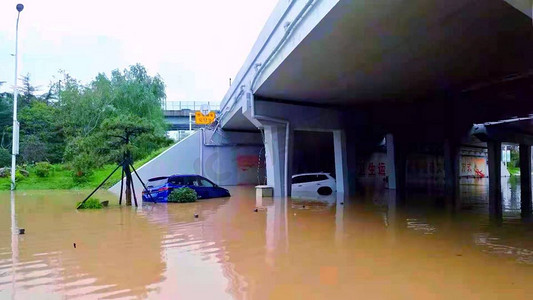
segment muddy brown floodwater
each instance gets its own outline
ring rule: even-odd
[[[533,298],[533,226],[519,221],[519,188],[516,183],[506,183],[505,221],[499,226],[492,226],[488,223],[485,185],[464,186],[462,190],[463,203],[455,210],[435,196],[411,193],[405,203],[399,204],[391,192],[371,192],[349,199],[303,195],[288,200],[267,198],[256,199],[253,187],[231,187],[232,198],[205,200],[188,204],[167,204],[146,205],[138,209],[114,206],[99,211],[76,211],[73,206],[87,193],[66,191],[0,192],[0,299],[111,298],[216,299],[517,299]],[[112,195],[102,192],[98,197],[116,202]],[[19,236],[17,228],[26,228],[26,233]]]

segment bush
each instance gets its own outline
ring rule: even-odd
[[[79,182],[83,182],[87,180],[87,177],[93,174],[94,163],[94,159],[89,155],[85,153],[82,153],[76,157],[71,164],[75,181]]]
[[[82,203],[81,202],[77,203],[76,207],[77,207],[80,209],[99,209],[103,208],[102,204],[101,204],[99,199],[95,198],[90,198],[80,207],[78,206]]]
[[[186,188],[181,188],[175,189],[172,191],[168,197],[168,202],[177,203],[184,203],[195,202],[197,199],[197,193],[192,189],[185,187]]]
[[[35,164],[35,172],[38,177],[46,177],[49,175],[52,168],[52,165],[48,162],[39,162]]]
[[[23,172],[27,172],[25,171],[21,171],[20,169],[16,169],[15,174],[15,182],[19,182],[23,180],[26,177]]]

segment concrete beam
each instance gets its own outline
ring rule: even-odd
[[[531,165],[531,146],[522,144],[519,146],[520,160],[520,170],[521,192],[521,215],[523,219],[530,219],[532,215],[532,198]]]
[[[497,128],[498,125],[489,125],[475,124],[471,132],[471,133],[483,141],[487,141],[492,140],[503,142],[519,144],[533,145],[533,136],[513,131],[507,129]]]
[[[533,2],[530,0],[503,0],[520,11],[526,15],[530,18],[532,18],[533,14]]]
[[[502,199],[501,176],[501,142],[489,140],[487,143],[488,145],[488,153],[489,175],[489,212],[490,218],[500,222],[503,213],[502,210]]]

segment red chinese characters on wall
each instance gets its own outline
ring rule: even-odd
[[[373,162],[370,162],[368,165],[367,171],[368,169],[368,175],[370,176],[374,176],[376,175],[375,170],[375,166]]]
[[[385,163],[381,162],[378,165],[378,175],[383,176],[387,175],[386,174],[386,167]]]
[[[382,177],[386,176],[386,164],[383,162],[369,162],[367,163],[361,163],[358,168],[357,171],[358,176],[363,177],[367,177],[365,176],[371,177],[378,176],[382,176]]]

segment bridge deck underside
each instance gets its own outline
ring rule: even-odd
[[[521,74],[533,70],[533,36],[532,20],[514,7],[501,0],[474,1],[454,0],[444,0],[432,1],[418,0],[414,1],[341,1],[329,13],[256,90],[256,95],[262,98],[330,105],[345,105],[352,106],[371,103],[393,101],[408,101],[431,98],[437,95],[455,93],[471,87],[512,75]]]

